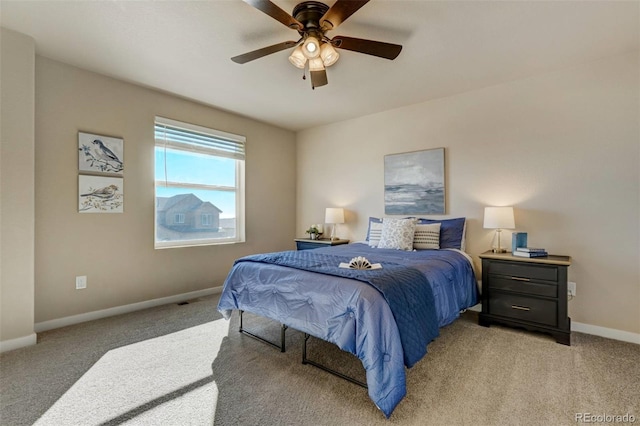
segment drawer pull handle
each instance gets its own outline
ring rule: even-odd
[[[526,311],[530,311],[530,309],[529,307],[525,307],[516,305],[511,305],[512,309],[514,309]]]
[[[512,280],[521,281],[529,282],[531,280],[528,278],[516,277],[512,276],[511,278]]]

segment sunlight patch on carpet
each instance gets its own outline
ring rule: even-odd
[[[155,424],[159,421],[175,420],[175,424],[213,424],[218,394],[217,388],[212,376],[212,364],[220,349],[223,338],[228,335],[229,321],[221,319],[198,326],[129,345],[109,351],[68,390],[35,424],[41,426],[48,425]]]

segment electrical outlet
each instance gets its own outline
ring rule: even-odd
[[[576,296],[576,283],[574,282],[568,282],[568,288],[567,286],[568,295],[572,297]]]
[[[85,289],[87,286],[87,276],[77,276],[76,279],[76,289]]]

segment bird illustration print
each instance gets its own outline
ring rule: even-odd
[[[114,138],[98,138],[94,135],[80,133],[82,139],[78,150],[82,153],[80,157],[80,170],[95,171],[109,173],[122,173],[124,169],[122,145],[122,141]]]
[[[124,185],[123,178],[116,178],[99,176],[79,175],[78,180],[78,203],[78,212],[93,212],[122,213],[124,200]]]
[[[108,186],[102,188],[96,189],[88,193],[81,194],[82,197],[95,197],[99,198],[103,200],[109,200],[113,198],[116,194],[118,190],[118,186],[112,184]]]
[[[98,139],[92,141],[93,146],[93,151],[95,155],[95,158],[100,159],[106,161],[112,161],[122,165],[122,161],[118,157],[118,156],[111,151],[108,147],[106,147],[102,141]]]

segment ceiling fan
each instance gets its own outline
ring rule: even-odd
[[[339,54],[335,48],[349,50],[392,60],[398,56],[402,49],[401,45],[344,36],[327,37],[325,33],[336,28],[370,0],[338,0],[330,7],[323,3],[316,1],[304,1],[295,6],[291,15],[286,12],[269,0],[242,0],[288,27],[297,31],[301,37],[296,41],[287,41],[253,51],[231,58],[235,63],[243,64],[268,55],[290,48],[295,48],[288,59],[295,66],[303,70],[308,66],[311,78],[312,88],[319,87],[328,84],[327,76],[325,67],[333,65],[339,59]]]

